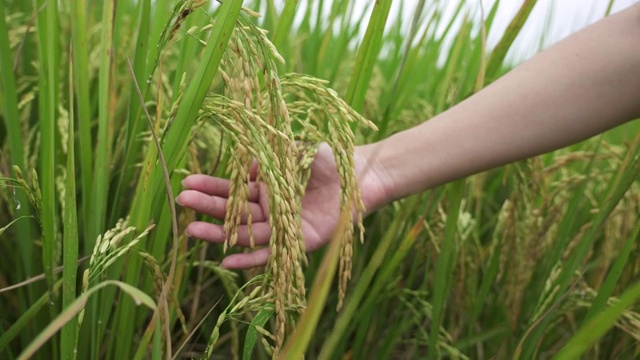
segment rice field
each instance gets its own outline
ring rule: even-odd
[[[640,354],[639,274],[640,204],[640,124],[635,121],[571,147],[473,176],[394,202],[366,217],[354,169],[353,146],[373,142],[436,116],[478,91],[514,67],[504,59],[537,1],[525,0],[494,48],[485,46],[500,3],[479,13],[462,0],[452,15],[444,16],[444,3],[418,1],[411,20],[390,16],[391,0],[376,1],[371,12],[357,19],[353,1],[286,2],[281,10],[271,0],[210,2],[206,0],[0,1],[0,250],[0,359],[271,359],[437,359],[637,358]],[[336,154],[341,187],[341,221],[330,245],[306,255],[301,239],[300,210],[312,160],[322,142]],[[217,221],[178,206],[175,200],[186,174],[210,174],[230,179],[231,195],[224,224],[226,243],[220,246],[188,237],[183,229],[194,220]],[[219,265],[224,255],[245,251],[236,244],[250,194],[249,184],[255,162],[268,189],[271,258],[265,267],[232,272]]]

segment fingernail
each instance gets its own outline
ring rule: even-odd
[[[180,196],[176,196],[175,201],[178,205],[183,206],[178,199],[179,197]]]

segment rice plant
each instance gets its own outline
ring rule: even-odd
[[[354,1],[285,2],[282,8],[272,0],[208,2],[204,0],[0,1],[0,245],[6,258],[0,263],[0,358],[135,358],[442,358],[575,358],[634,358],[638,356],[637,259],[640,215],[640,143],[637,122],[572,147],[475,176],[392,203],[366,218],[353,158],[355,144],[369,143],[431,118],[469,96],[513,67],[505,58],[536,2],[526,0],[495,47],[487,50],[486,41],[500,3],[482,11],[470,2],[461,2],[450,15],[442,2],[418,1],[409,29],[391,15],[391,0],[377,1],[360,18]],[[302,241],[300,210],[313,159],[321,143],[332,149],[340,181],[340,224],[328,247],[308,254]],[[185,175],[198,172],[229,178],[231,196],[224,221],[225,244],[218,246],[188,238],[183,229],[194,220],[217,221],[176,206],[174,198]],[[245,221],[250,246],[254,246],[249,199],[253,180],[267,184],[271,254],[266,267],[240,271],[225,270],[218,261],[230,253],[245,251],[238,245]]]

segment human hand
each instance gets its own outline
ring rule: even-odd
[[[340,183],[335,161],[330,147],[324,142],[319,147],[311,167],[311,174],[302,203],[301,218],[305,249],[311,251],[318,249],[329,241],[338,225],[340,214]],[[229,180],[205,175],[190,175],[183,180],[184,190],[177,197],[177,204],[224,221],[230,184]],[[385,192],[380,172],[370,160],[372,152],[369,147],[356,147],[354,158],[362,198],[368,213],[374,210],[385,202]],[[251,181],[248,206],[252,217],[252,227],[255,246],[268,245],[271,234],[266,188],[264,183]],[[227,256],[221,264],[224,268],[243,269],[266,264],[270,251],[267,246],[248,253],[240,253]],[[191,236],[215,243],[222,243],[226,240],[222,225],[199,221],[195,221],[187,226],[186,233]],[[246,216],[243,216],[241,225],[238,232],[238,245],[250,247]]]

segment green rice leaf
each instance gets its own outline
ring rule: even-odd
[[[254,347],[255,347],[256,342],[260,336],[259,332],[256,329],[256,327],[264,327],[267,321],[272,317],[274,313],[273,309],[266,308],[259,311],[257,315],[253,319],[249,327],[246,334],[245,339],[243,350],[243,360],[251,360]]]
[[[558,354],[553,358],[559,360],[578,359],[583,353],[597,342],[607,331],[613,327],[623,312],[637,302],[640,297],[640,282],[627,290],[616,303],[598,315],[581,327],[578,331]]]
[[[376,62],[383,42],[382,40],[386,23],[391,5],[392,0],[381,0],[375,2],[372,14],[363,40],[358,50],[355,66],[345,97],[345,101],[356,111],[360,111],[364,103],[365,96],[369,87],[373,71],[374,65]]]
[[[25,348],[17,359],[28,359],[32,357],[40,347],[68,322],[72,320],[79,312],[83,310],[89,297],[101,289],[110,285],[118,287],[126,294],[130,296],[137,305],[143,305],[155,311],[156,305],[152,298],[140,290],[128,284],[119,281],[109,280],[101,283],[91,288],[79,297],[67,307]]]

